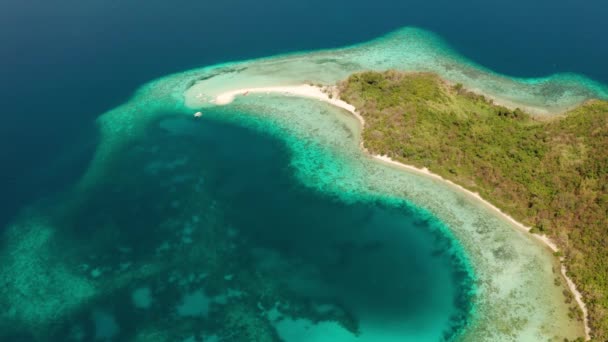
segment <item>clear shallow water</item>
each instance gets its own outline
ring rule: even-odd
[[[149,125],[130,147],[114,155],[104,169],[103,177],[85,192],[68,195],[65,207],[40,207],[22,221],[24,226],[13,228],[6,242],[5,267],[0,273],[11,282],[0,295],[10,308],[0,324],[2,339],[77,340],[145,340],[157,335],[168,341],[216,337],[227,341],[283,339],[289,341],[436,341],[451,337],[467,323],[473,286],[466,259],[434,217],[400,200],[380,197],[370,198],[351,193],[347,198],[312,190],[295,177],[292,152],[283,141],[268,135],[268,129],[277,133],[276,126],[262,120],[245,122],[245,126],[225,122],[226,117],[254,115],[228,108],[196,121],[179,115],[164,115]],[[342,125],[353,137],[356,132]],[[37,222],[36,215],[46,215]]]

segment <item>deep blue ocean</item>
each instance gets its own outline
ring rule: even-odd
[[[402,26],[417,26],[437,33],[462,54],[495,71],[515,76],[537,76],[566,71],[581,73],[608,84],[608,21],[608,3],[604,1],[545,0],[453,1],[444,0],[310,1],[254,1],[233,0],[217,2],[186,0],[178,3],[154,0],[144,2],[70,1],[27,1],[5,0],[0,5],[0,107],[0,185],[1,193],[0,226],[24,204],[45,193],[62,187],[80,174],[95,147],[96,131],[94,120],[98,115],[126,100],[139,85],[165,74],[224,61],[264,56],[290,51],[335,47],[371,39]]]

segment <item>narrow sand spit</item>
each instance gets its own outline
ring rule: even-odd
[[[213,102],[218,105],[225,105],[231,103],[237,95],[246,95],[253,93],[282,94],[288,96],[295,96],[316,99],[346,110],[356,117],[363,128],[365,125],[365,120],[356,110],[354,106],[338,98],[338,92],[336,87],[319,87],[306,84],[301,85],[281,86],[250,88],[238,89],[222,93],[215,98]],[[384,163],[391,165],[446,183],[455,189],[478,201],[493,211],[500,217],[505,220],[518,229],[528,232],[532,229],[524,225],[505,213],[489,202],[485,200],[477,193],[471,191],[424,168],[420,168],[410,165],[404,164],[394,160],[387,156],[369,154],[371,157]],[[588,315],[586,306],[582,299],[582,296],[574,283],[567,275],[567,269],[562,262],[561,269],[561,274],[565,278],[568,288],[573,294],[575,299],[583,313],[584,327],[586,340],[590,340],[590,329],[588,323]],[[546,236],[542,235],[532,234],[535,238],[555,252],[559,251],[557,245]],[[361,141],[361,147],[365,152],[369,152],[363,147],[363,141]]]
[[[337,90],[333,87],[329,87],[323,88],[306,84],[301,85],[268,87],[249,88],[233,90],[219,95],[215,98],[215,104],[220,105],[224,105],[232,102],[237,95],[246,95],[250,93],[277,93],[289,96],[294,96],[312,98],[323,101],[344,109],[352,113],[362,120],[362,118],[357,114],[354,106],[337,98]]]

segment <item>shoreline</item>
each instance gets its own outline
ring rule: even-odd
[[[211,102],[217,105],[225,105],[231,103],[238,95],[245,96],[251,93],[276,94],[309,98],[315,99],[343,109],[347,111],[357,118],[363,131],[365,124],[365,120],[356,110],[354,106],[338,98],[338,92],[335,86],[320,87],[306,84],[299,85],[247,88],[233,90],[219,94]],[[385,164],[400,168],[444,183],[456,190],[474,199],[491,210],[501,218],[520,230],[529,233],[531,229],[513,218],[491,203],[484,199],[480,195],[434,173],[425,168],[421,168],[396,161],[387,156],[371,154],[364,146],[362,138],[359,145],[363,151],[372,158]],[[583,314],[585,340],[590,340],[590,328],[588,322],[588,311],[581,294],[574,283],[567,275],[567,269],[562,258],[558,258],[560,265],[560,272]],[[559,248],[549,237],[532,233],[531,235],[538,241],[547,247],[553,252],[558,252]]]

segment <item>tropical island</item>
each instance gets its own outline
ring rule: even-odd
[[[548,235],[561,249],[556,255],[562,257],[570,276],[582,293],[589,312],[589,324],[596,339],[602,341],[608,338],[608,242],[608,101],[593,100],[557,117],[532,116],[519,109],[510,109],[493,104],[492,100],[464,89],[461,84],[449,85],[432,74],[408,74],[389,71],[384,73],[370,72],[353,75],[340,84],[340,97],[358,109],[366,124],[363,134],[363,144],[372,154],[385,155],[397,161],[427,169],[468,189],[475,192],[524,224],[532,227],[532,233]],[[582,318],[577,306],[572,306],[572,314]]]

